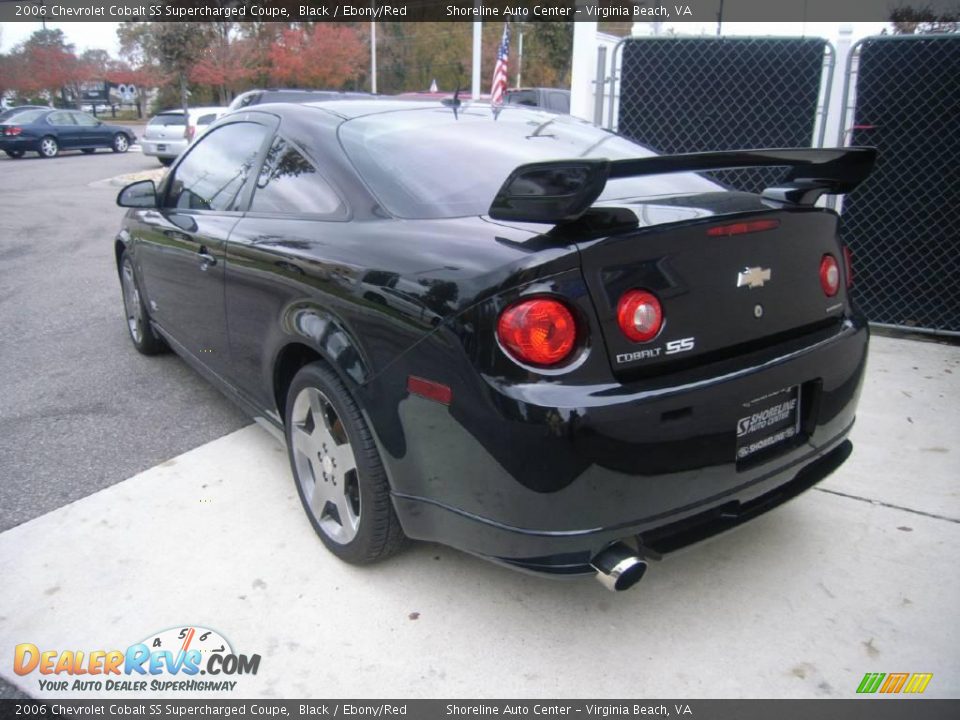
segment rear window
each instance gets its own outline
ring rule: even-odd
[[[20,110],[11,113],[2,121],[8,123],[18,122],[21,123],[30,123],[40,118],[45,113],[49,110]]]
[[[183,126],[185,125],[183,113],[164,113],[156,116],[150,120],[149,125],[160,126]]]
[[[396,216],[406,218],[439,218],[487,214],[497,192],[515,167],[530,162],[579,158],[627,159],[654,156],[649,149],[575,118],[515,107],[504,107],[495,118],[488,106],[461,109],[456,116],[450,108],[436,108],[375,114],[348,120],[340,126],[339,135],[344,148],[355,167],[385,208]],[[684,173],[610,180],[600,200],[718,191],[723,188],[696,174]]]

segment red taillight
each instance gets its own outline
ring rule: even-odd
[[[840,280],[840,271],[836,260],[831,254],[827,254],[822,257],[819,270],[819,275],[822,288],[824,292],[828,297],[832,297],[836,295],[839,288]]]
[[[631,340],[635,342],[646,342],[657,336],[661,329],[663,322],[663,312],[659,301],[651,292],[635,289],[626,292],[621,298],[617,307],[617,319],[622,332]]]
[[[17,126],[4,127],[4,136],[19,136],[22,132],[22,128]]]
[[[850,250],[847,246],[843,246],[846,286],[848,289],[852,287],[854,279],[852,261],[852,254]]]
[[[196,127],[188,125],[185,132],[185,136],[188,141],[193,139],[195,133]]]
[[[503,347],[519,361],[538,366],[554,366],[566,360],[573,350],[577,339],[577,328],[573,313],[561,302],[551,298],[539,297],[519,301],[502,312],[497,325],[497,335]]]
[[[707,235],[713,237],[725,237],[769,230],[777,228],[780,224],[779,220],[773,219],[766,219],[732,223],[712,227],[707,230]]]

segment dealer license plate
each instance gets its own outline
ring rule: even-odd
[[[800,386],[793,386],[753,400],[743,404],[743,415],[738,419],[736,427],[737,437],[737,460],[741,461],[759,452],[790,441],[799,433],[800,413]]]

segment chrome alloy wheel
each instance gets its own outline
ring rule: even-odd
[[[322,392],[313,387],[306,387],[296,396],[291,416],[291,433],[296,478],[311,513],[324,534],[337,544],[348,544],[357,535],[361,512],[358,471],[354,454],[343,424],[334,406]]]
[[[122,266],[121,279],[123,291],[124,306],[129,330],[134,343],[140,343],[143,337],[143,317],[142,306],[133,271],[132,265],[129,259],[124,259]]]
[[[113,147],[116,151],[121,153],[126,151],[129,146],[129,142],[127,136],[123,134],[118,134],[115,138]]]
[[[58,151],[58,143],[53,139],[48,137],[41,140],[40,147],[41,154],[42,154],[46,157],[52,157],[56,155]]]

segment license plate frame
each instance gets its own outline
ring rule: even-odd
[[[761,453],[781,449],[800,434],[801,422],[801,386],[797,384],[765,395],[742,404],[743,411],[736,424],[736,459],[738,463],[751,460]]]

